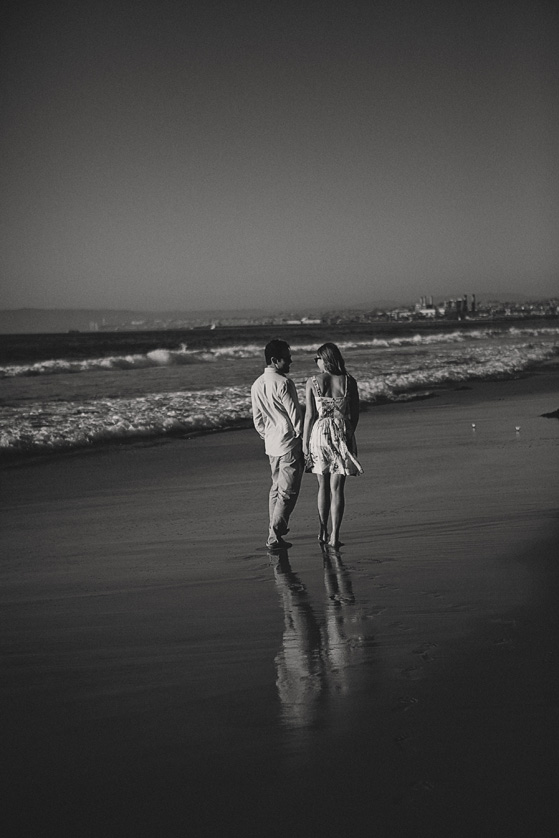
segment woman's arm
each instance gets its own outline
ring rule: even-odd
[[[348,376],[348,390],[349,418],[350,423],[354,431],[358,425],[359,417],[359,396],[357,384],[355,380],[352,376]]]
[[[308,452],[310,436],[313,425],[316,419],[317,413],[312,383],[312,379],[309,378],[306,383],[306,404],[303,435],[303,452],[306,456]]]

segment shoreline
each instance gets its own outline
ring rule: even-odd
[[[8,804],[21,827],[8,838],[55,829],[60,836],[180,836],[340,835],[340,829],[373,829],[378,837],[511,838],[550,833],[556,824],[554,800],[559,692],[553,677],[555,648],[558,640],[556,547],[558,538],[556,453],[559,434],[558,420],[541,416],[559,407],[555,370],[504,382],[471,382],[471,388],[439,391],[436,399],[383,405],[363,412],[356,435],[364,476],[347,480],[347,504],[340,553],[323,555],[316,541],[316,481],[307,475],[291,523],[292,548],[286,557],[266,553],[268,465],[254,429],[100,450],[93,456],[62,456],[3,470],[2,646],[5,662],[0,707],[9,724],[3,754]]]
[[[510,378],[485,379],[474,379],[463,383],[434,385],[428,385],[426,394],[397,401],[361,402],[361,413],[369,413],[380,409],[393,408],[412,408],[418,402],[425,400],[448,401],[449,398],[461,397],[468,402],[471,398],[498,399],[517,392],[558,392],[559,402],[559,359],[552,359],[532,369]],[[195,439],[215,434],[252,430],[253,426],[251,418],[243,418],[228,426],[194,430],[190,432],[177,431],[162,435],[132,436],[128,438],[103,439],[86,446],[78,446],[66,449],[30,451],[14,450],[0,451],[0,471],[29,464],[47,462],[60,458],[86,456],[93,456],[103,452],[126,447],[135,447],[142,448],[184,440]],[[552,406],[550,410],[558,409]]]

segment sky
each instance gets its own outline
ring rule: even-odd
[[[1,125],[0,144],[0,308],[114,308],[168,310],[369,306],[382,299],[415,299],[420,296],[509,291],[544,296],[559,293],[559,10],[551,0],[420,0],[257,2],[250,0],[117,0],[8,2],[0,14]]]

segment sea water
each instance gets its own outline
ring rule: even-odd
[[[483,325],[461,324],[424,328],[411,324],[366,324],[248,327],[168,332],[85,333],[62,335],[0,336],[0,458],[9,460],[28,454],[51,453],[101,445],[113,442],[229,429],[250,424],[250,386],[264,366],[263,346],[273,337],[281,337],[291,345],[293,360],[291,374],[303,402],[305,380],[317,370],[312,359],[319,345],[331,339],[341,348],[349,372],[357,379],[361,402],[367,405],[429,397],[442,387],[457,387],[475,379],[496,380],[527,374],[559,355],[559,328],[554,320],[538,323]]]

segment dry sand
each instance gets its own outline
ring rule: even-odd
[[[365,476],[349,480],[341,553],[323,555],[316,540],[315,480],[307,475],[289,534],[294,546],[286,555],[268,555],[264,547],[269,471],[257,434],[245,430],[153,445],[121,447],[3,469],[2,630],[3,808],[9,836],[337,836],[345,832],[377,836],[549,836],[557,833],[557,753],[559,745],[557,511],[559,421],[540,416],[559,407],[558,375],[552,371],[513,382],[481,384],[413,404],[383,406],[364,413],[357,434]]]

